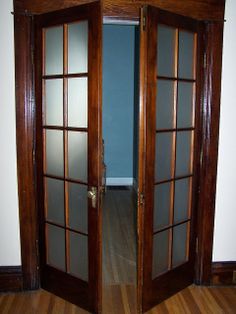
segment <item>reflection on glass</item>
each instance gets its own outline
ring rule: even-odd
[[[72,131],[68,132],[68,155],[69,173],[69,177],[72,178],[87,182],[87,133],[85,132],[75,132]]]
[[[186,255],[187,249],[186,251],[187,245],[187,223],[176,226],[176,227],[173,228],[173,243],[172,262],[172,267],[175,267],[182,263],[186,262],[187,256]]]
[[[156,128],[159,129],[169,129],[173,128],[174,118],[174,82],[166,80],[158,80],[157,83],[157,89],[156,110]]]
[[[191,83],[183,82],[179,82],[178,85],[178,107],[177,122],[177,126],[178,128],[182,128],[193,127],[193,84]]]
[[[48,238],[47,236],[47,255],[48,253],[47,263],[50,265],[65,271],[65,233],[64,229],[61,228],[53,225],[47,224],[46,225]]]
[[[63,176],[64,172],[64,166],[63,161],[64,163],[63,152],[63,131],[50,130],[46,130],[46,173],[59,176]]]
[[[55,125],[62,126],[63,124],[63,80],[61,79],[55,79],[51,80],[46,80],[45,83],[45,103],[46,125]]]
[[[74,232],[70,232],[70,273],[76,276],[85,281],[88,281],[88,237]]]
[[[80,127],[87,127],[87,111],[88,95],[87,78],[74,78],[72,79],[68,79],[68,124],[69,126]]]
[[[194,79],[194,33],[189,32],[185,31],[179,31],[179,65],[178,74],[180,78]]]
[[[192,164],[191,160],[192,152],[191,146],[192,142],[192,138],[193,132],[191,131],[177,132],[177,142],[176,163],[176,176],[180,176],[187,175],[191,174],[192,170]]]
[[[88,24],[87,20],[82,22],[70,24],[68,26],[68,72],[71,73],[80,73],[87,72],[88,70]]]
[[[45,32],[45,75],[62,74],[63,72],[63,26],[57,26],[59,27],[54,27],[46,29]]]
[[[169,27],[161,25],[158,25],[157,50],[157,74],[161,76],[174,77],[175,75],[175,55],[176,29]]]
[[[191,181],[188,177],[187,179],[183,179],[175,181],[175,195],[174,214],[174,223],[177,223],[189,218],[188,215],[189,204],[190,194],[190,183]]]
[[[170,179],[172,176],[172,160],[173,156],[172,152],[173,142],[173,135],[172,131],[167,133],[158,133],[156,136],[156,140],[155,161],[155,177],[156,181],[162,181],[160,180]]]
[[[160,184],[155,186],[154,203],[154,231],[156,231],[168,225],[169,225],[170,212],[171,200],[171,184],[169,183],[163,183],[165,184]]]
[[[70,228],[86,233],[88,232],[87,223],[88,216],[87,209],[87,186],[81,185],[79,184],[69,183],[69,224]]]
[[[152,272],[152,276],[153,280],[155,278],[162,273],[168,270],[168,266],[169,246],[169,230],[167,230],[162,232],[158,233],[153,236],[153,259]]]
[[[45,178],[46,184],[46,189],[47,201],[46,199],[47,205],[47,220],[52,221],[52,222],[64,225],[64,182],[62,181],[49,178]]]

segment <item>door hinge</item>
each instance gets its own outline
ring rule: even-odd
[[[198,237],[196,237],[196,245],[195,243],[196,247],[196,254],[198,254],[199,248],[199,244]]]
[[[142,193],[138,193],[138,205],[144,205],[144,194]]]
[[[204,69],[206,69],[207,63],[207,57],[205,52],[204,57]]]
[[[37,269],[38,271],[40,267],[39,266],[39,243],[38,238],[35,242],[36,246],[36,250],[37,262]]]
[[[143,15],[143,26],[142,24],[143,28],[143,31],[147,30],[146,29],[146,17],[147,16]]]

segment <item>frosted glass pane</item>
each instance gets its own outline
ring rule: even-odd
[[[87,133],[83,132],[68,132],[68,151],[69,173],[69,177],[72,178],[87,182]]]
[[[47,263],[50,265],[65,271],[65,232],[62,228],[47,224],[48,244],[47,242],[48,254],[48,258]]]
[[[178,128],[182,128],[193,127],[193,83],[179,82],[178,85],[178,103],[177,122],[177,126]]]
[[[60,27],[55,27],[49,28],[45,30],[45,73],[46,75],[59,74],[63,74],[63,26],[58,26]]]
[[[74,78],[68,80],[68,124],[69,126],[80,127],[87,127],[87,115],[88,93],[87,78]]]
[[[70,232],[70,273],[81,279],[85,281],[88,281],[88,237],[83,235],[77,234],[73,232]]]
[[[190,183],[190,179],[181,179],[183,180],[179,180],[175,181],[175,192],[174,211],[174,223],[177,223],[189,218],[188,215],[189,201]]]
[[[63,131],[47,130],[46,131],[46,170],[47,174],[57,175],[58,176],[63,176],[64,172],[64,166],[63,161],[64,163],[63,150]]]
[[[86,21],[85,21],[77,23],[71,24],[68,25],[68,72],[71,73],[80,73],[87,72],[88,70],[88,22]]]
[[[87,233],[88,228],[87,227],[87,218],[88,214],[87,209],[87,186],[71,183],[69,183],[69,224],[70,228],[86,233]]]
[[[47,205],[47,219],[50,221],[64,225],[64,182],[62,181],[49,178],[47,178],[46,181],[46,185]]]
[[[160,133],[156,135],[156,142],[155,163],[155,177],[156,181],[164,180],[165,179],[170,179],[172,176],[172,172],[171,174],[172,169],[171,165],[173,156],[172,152],[173,140],[173,135],[172,131],[167,133]]]
[[[186,258],[186,254],[187,234],[187,223],[183,224],[182,224],[173,228],[173,243],[172,262],[172,266],[174,267],[185,262],[187,257]]]
[[[174,70],[175,64],[175,47],[176,35],[176,31],[174,28],[168,27],[161,25],[158,26],[157,49],[157,71],[158,75],[163,76],[167,76],[171,77],[175,76]]]
[[[177,144],[176,163],[176,176],[179,176],[191,174],[191,154],[192,156],[191,147],[192,135],[192,131],[186,131],[184,132],[178,132],[177,135]]]
[[[189,79],[194,78],[194,33],[192,33],[185,31],[179,31],[179,70],[178,68],[179,74],[178,72],[179,77],[183,78],[187,78]]]
[[[153,240],[153,259],[152,272],[152,276],[153,280],[155,278],[162,273],[168,270],[169,247],[169,229],[165,231],[161,232],[154,235]]]
[[[174,82],[165,80],[158,80],[157,85],[157,89],[156,110],[156,128],[159,129],[169,129],[173,128],[174,114]]]
[[[154,231],[158,231],[157,230],[166,226],[169,225],[169,216],[170,208],[171,202],[170,204],[171,194],[171,185],[170,183],[166,183],[164,184],[160,184],[155,186],[154,203]]]
[[[53,80],[46,80],[45,83],[45,108],[46,120],[45,118],[46,125],[55,125],[62,126],[63,124],[63,80],[61,79],[57,79]]]

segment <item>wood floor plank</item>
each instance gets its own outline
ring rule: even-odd
[[[136,247],[135,230],[134,209],[131,189],[119,190],[108,190],[103,201],[103,266],[104,282],[107,284],[135,284],[136,280]]]
[[[198,287],[193,285],[187,288],[150,310],[145,314],[183,314],[187,313],[192,314],[236,314],[236,287]],[[54,313],[59,314],[88,314],[88,312],[47,292],[42,290],[38,290],[33,293],[29,292],[9,294],[0,294],[0,314],[50,314]],[[103,309],[103,314],[137,314],[136,308],[135,289],[133,285],[114,285],[108,286],[104,286]]]

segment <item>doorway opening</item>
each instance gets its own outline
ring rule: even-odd
[[[133,25],[103,24],[103,126],[104,156],[106,191],[103,200],[103,284],[105,291],[104,296],[107,300],[107,293],[115,293],[122,296],[119,292],[120,289],[126,289],[127,295],[135,301],[135,294],[137,265],[136,261],[137,251],[137,218],[136,190],[137,185],[138,131],[138,117],[139,95],[138,81],[139,75],[139,26]],[[105,310],[106,304],[103,305]]]

